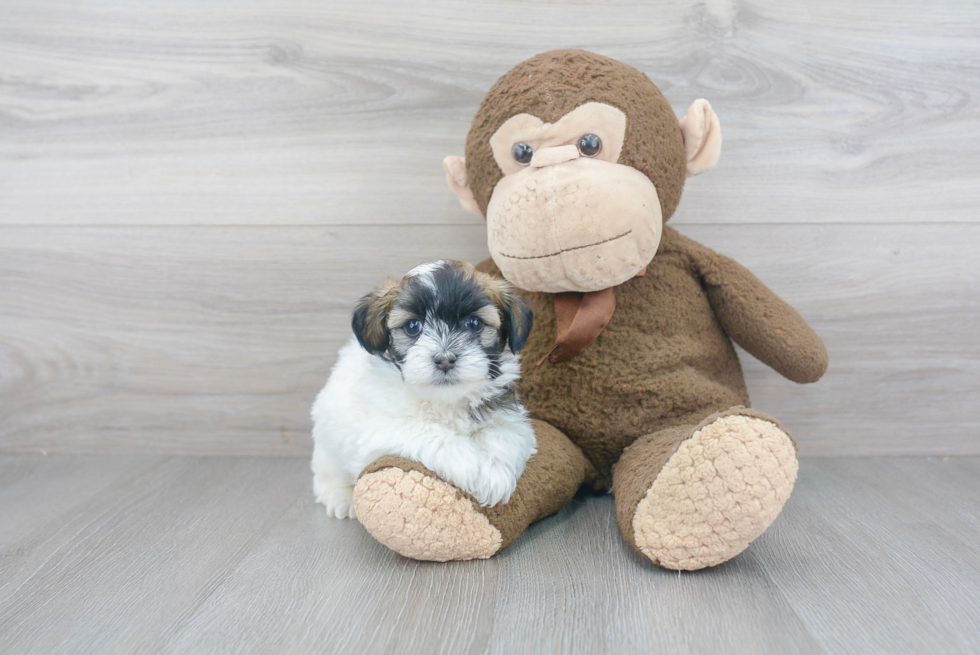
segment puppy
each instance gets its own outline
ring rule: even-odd
[[[524,345],[532,326],[532,312],[510,283],[489,277],[463,262],[439,261],[414,267],[400,282],[390,280],[358,302],[351,319],[354,336],[339,352],[338,361],[312,409],[314,448],[312,464],[315,497],[335,518],[355,517],[352,499],[353,486],[363,468],[382,455],[396,455],[419,462],[487,507],[508,501],[529,458],[536,452],[536,441],[527,412],[517,395],[521,367],[517,353]]]

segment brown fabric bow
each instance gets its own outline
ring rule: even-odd
[[[581,354],[587,347],[593,343],[612,318],[616,305],[614,287],[592,292],[567,292],[555,294],[554,302],[557,332],[555,345],[536,365],[541,366],[546,360],[554,364],[566,362]],[[641,277],[647,272],[645,267],[634,277]]]

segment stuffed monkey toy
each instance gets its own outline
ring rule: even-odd
[[[625,540],[651,563],[670,569],[692,570],[720,564],[740,553],[774,521],[792,491],[798,468],[795,443],[780,421],[750,407],[743,375],[732,341],[792,381],[809,384],[824,375],[828,360],[824,344],[799,315],[742,266],[665,226],[679,202],[685,178],[711,169],[718,160],[721,142],[719,122],[707,101],[697,99],[680,121],[657,87],[643,73],[614,60],[574,49],[536,55],[505,74],[489,91],[472,122],[463,158],[449,157],[444,161],[448,182],[465,209],[486,219],[491,259],[477,268],[505,278],[521,289],[535,315],[535,327],[524,349],[522,393],[533,419],[538,446],[509,503],[486,509],[415,462],[386,456],[365,468],[354,489],[356,516],[376,539],[407,557],[436,561],[488,558],[507,546],[531,523],[559,511],[583,484],[613,493],[617,520]]]

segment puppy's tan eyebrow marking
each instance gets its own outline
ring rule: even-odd
[[[414,314],[406,310],[399,308],[394,308],[389,314],[387,321],[387,325],[389,329],[394,329],[403,325],[414,318],[416,318]]]
[[[501,328],[501,322],[498,310],[492,305],[485,305],[474,313],[486,324],[491,326],[496,329]]]
[[[560,250],[556,252],[544,255],[530,256],[517,256],[504,253],[500,253],[502,256],[514,259],[523,260],[541,259],[556,256],[562,253],[582,249],[607,243],[624,237],[632,233],[632,229],[621,234],[601,241]]]

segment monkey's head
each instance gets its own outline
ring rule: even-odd
[[[482,102],[467,137],[465,157],[447,157],[444,162],[447,179],[465,209],[487,219],[490,254],[506,279],[524,289],[543,292],[596,291],[623,283],[647,266],[657,251],[664,224],[679,202],[685,178],[711,169],[719,159],[721,136],[718,120],[706,100],[695,100],[685,117],[679,120],[658,88],[642,73],[616,60],[579,50],[560,50],[540,54],[516,66],[497,81]]]

